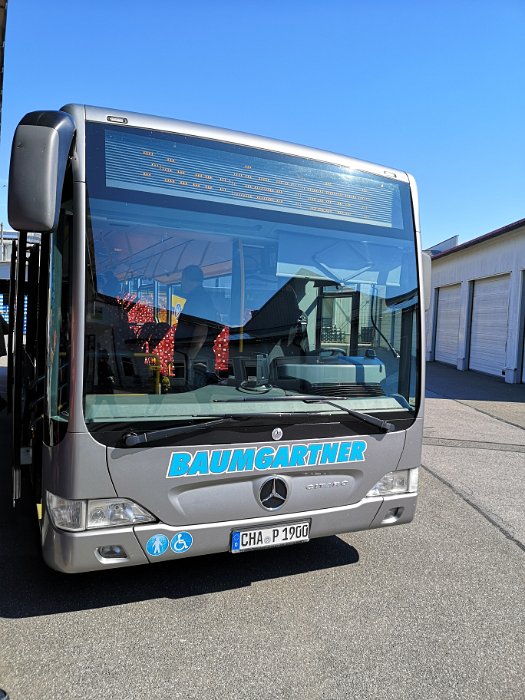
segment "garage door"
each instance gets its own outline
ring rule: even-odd
[[[460,305],[461,285],[454,285],[440,288],[438,294],[438,302],[436,335],[435,358],[438,361],[455,365],[457,364],[458,354],[459,332]]]
[[[501,376],[506,364],[506,348],[508,329],[508,314],[510,283],[510,275],[503,275],[475,281],[474,286],[471,327],[469,368],[494,375]]]

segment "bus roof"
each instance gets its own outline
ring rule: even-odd
[[[83,118],[87,121],[137,127],[189,135],[267,150],[347,167],[404,182],[409,182],[410,178],[406,172],[381,165],[375,164],[332,152],[262,136],[191,122],[116,109],[74,104],[68,104],[61,108],[78,120]]]

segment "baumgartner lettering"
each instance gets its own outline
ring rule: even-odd
[[[172,453],[166,478],[255,471],[262,471],[270,469],[281,469],[322,466],[364,461],[367,444],[361,440],[328,442],[288,445],[225,449],[199,450],[193,453],[182,451]]]

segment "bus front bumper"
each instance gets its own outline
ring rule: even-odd
[[[366,498],[355,504],[334,508],[241,520],[174,527],[159,523],[121,528],[96,529],[79,532],[68,532],[54,528],[45,512],[42,530],[42,547],[44,560],[52,568],[65,573],[76,573],[156,562],[230,551],[232,531],[306,522],[310,523],[310,539],[389,526],[409,523],[414,517],[417,498],[417,493],[406,493],[394,496]],[[186,543],[178,547],[175,543],[179,540]]]

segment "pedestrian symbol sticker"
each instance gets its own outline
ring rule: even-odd
[[[156,534],[149,539],[146,545],[146,548],[149,555],[155,557],[160,556],[165,553],[168,548],[169,544],[169,540],[165,535],[161,534]]]
[[[188,532],[179,532],[172,538],[171,543],[171,549],[176,553],[183,553],[187,551],[192,546],[193,540],[192,535]]]

